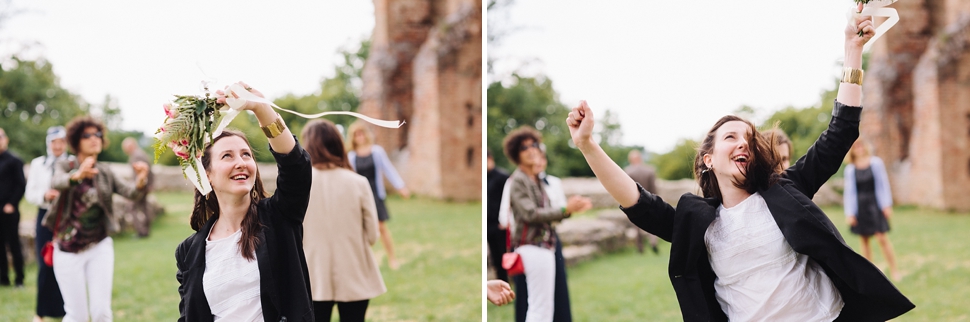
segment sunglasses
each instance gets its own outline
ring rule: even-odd
[[[524,145],[520,146],[520,151],[525,151],[531,148],[536,148],[537,150],[540,146],[538,142],[534,142],[530,145]]]
[[[84,139],[87,139],[93,137],[91,136],[95,136],[98,138],[102,138],[103,136],[102,132],[98,131],[100,132],[90,133],[84,133],[80,136]]]

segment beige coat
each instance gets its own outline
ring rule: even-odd
[[[314,168],[312,172],[312,186],[304,226],[304,249],[310,278],[312,301],[331,301],[346,302],[370,299],[386,292],[386,288],[371,249],[379,237],[378,221],[374,197],[367,179],[353,171],[341,168],[324,170]]]

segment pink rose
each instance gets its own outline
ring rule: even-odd
[[[186,160],[189,160],[190,156],[187,152],[187,148],[183,146],[179,145],[176,146],[172,148],[173,151],[177,156],[182,158]]]
[[[163,103],[163,108],[168,118],[176,118],[178,115],[177,109],[173,107],[171,103],[165,103],[164,105]]]

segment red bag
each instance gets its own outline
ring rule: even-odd
[[[511,236],[511,229],[506,231],[507,252],[503,254],[501,266],[505,269],[510,277],[516,276],[524,273],[524,266],[520,254],[516,253],[512,251]],[[522,237],[520,241],[524,241],[527,229],[527,225],[524,225],[522,232]]]
[[[48,241],[43,247],[41,253],[45,264],[50,267],[53,267],[53,254],[54,250],[53,246],[52,241]],[[58,198],[57,216],[55,219],[55,225],[53,233],[56,237],[58,225],[60,220],[60,216],[64,209],[65,204],[70,202],[65,200],[62,198]],[[75,162],[71,161],[70,165],[72,169]]]
[[[507,272],[510,277],[519,275],[524,273],[524,267],[521,259],[520,254],[513,252],[508,252],[503,254],[502,261],[502,266]]]
[[[42,249],[42,254],[44,262],[47,266],[53,267],[53,246],[52,242],[48,241],[44,246]]]

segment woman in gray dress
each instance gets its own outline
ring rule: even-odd
[[[890,230],[889,221],[892,215],[892,196],[885,165],[881,159],[872,155],[868,144],[861,139],[853,145],[848,156],[849,164],[845,170],[844,177],[845,186],[844,197],[844,208],[848,223],[851,227],[851,232],[861,237],[861,249],[864,256],[871,261],[872,257],[872,252],[869,242],[871,237],[875,236],[881,247],[889,265],[892,278],[898,281],[900,277],[896,264],[893,246],[886,233]]]
[[[357,121],[349,126],[348,132],[349,147],[348,156],[350,164],[357,173],[367,178],[370,184],[375,199],[378,216],[381,241],[387,253],[389,267],[395,271],[399,266],[395,254],[391,234],[385,223],[389,220],[389,214],[385,205],[386,193],[384,186],[384,178],[386,177],[400,194],[405,198],[410,198],[410,193],[403,180],[399,175],[382,147],[374,143],[374,136],[365,121]]]

